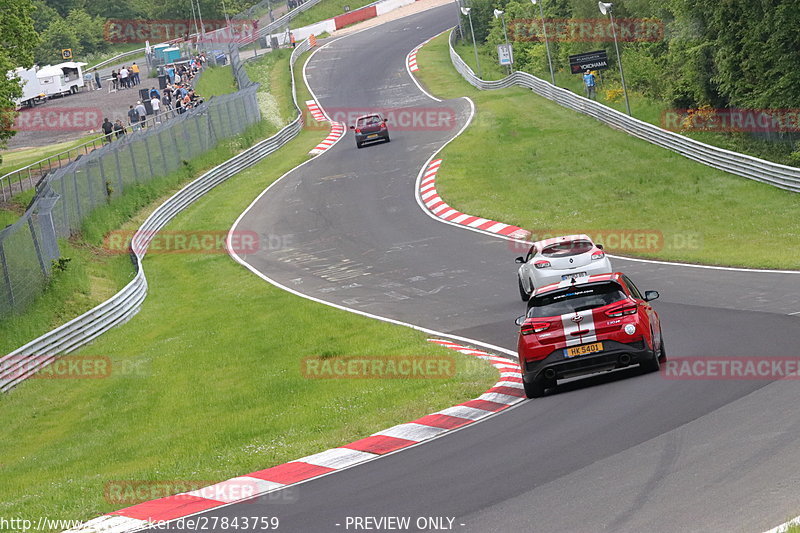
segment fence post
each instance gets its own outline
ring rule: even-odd
[[[117,178],[117,182],[119,190],[119,195],[122,195],[124,190],[124,179],[122,175],[122,169],[119,157],[120,148],[113,150],[115,161],[116,172]],[[124,140],[124,136],[120,138],[120,141]]]
[[[154,176],[154,170],[150,153],[148,138],[151,136],[148,130],[145,134],[143,138],[145,151],[148,163],[148,167],[150,171],[150,180]]]
[[[129,142],[127,145],[128,151],[130,155],[131,159],[134,178],[135,182],[139,184],[139,174],[136,163],[135,151],[133,149],[133,142]]]
[[[225,113],[228,118],[229,132],[229,136],[234,136],[236,133],[234,122],[234,114],[231,110],[230,103],[231,105],[231,101],[229,98],[225,103]]]
[[[14,295],[6,259],[3,244],[4,239],[0,238],[0,267],[2,267],[4,283],[6,288],[7,297],[11,307],[11,310],[14,310],[15,304]],[[2,235],[0,232],[0,236]]]
[[[74,185],[75,197],[75,203],[77,211],[78,217],[78,221],[82,220],[81,205],[80,199],[80,195],[78,187],[77,173],[73,170],[72,175]],[[71,234],[72,227],[70,223],[69,229]]]
[[[177,160],[176,169],[181,166],[182,156],[182,152],[179,148],[179,145],[175,135],[177,129],[173,127],[174,128],[169,128],[170,133],[170,137],[172,141],[173,147],[173,152]]]
[[[167,160],[166,155],[164,148],[164,144],[161,139],[167,134],[162,127],[162,130],[159,130],[156,136],[156,142],[158,143],[159,147],[162,157],[162,167],[161,171],[165,174],[169,171],[166,168],[167,164]]]
[[[42,271],[45,277],[49,277],[49,271],[46,264],[43,259],[41,250],[35,230],[32,218],[32,216],[28,216],[28,226],[31,233],[32,240],[39,264]]]

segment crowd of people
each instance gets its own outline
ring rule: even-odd
[[[160,90],[153,86],[147,93],[145,100],[139,99],[135,105],[130,105],[127,112],[128,124],[124,125],[120,118],[113,122],[106,117],[101,127],[104,142],[110,143],[114,138],[120,138],[129,131],[133,132],[148,127],[148,113],[153,120],[149,124],[160,123],[162,114],[171,112],[181,114],[203,103],[204,99],[194,91],[191,84],[197,74],[202,68],[206,60],[205,56],[201,54],[178,66],[170,64],[163,67],[163,73],[166,77],[166,87]],[[131,75],[112,77],[112,84],[122,86],[127,83],[129,88],[142,83],[137,68],[135,77]],[[127,70],[124,66],[119,72]]]
[[[117,71],[112,69],[111,77],[112,89],[115,90],[119,90],[131,88],[140,84],[141,83],[140,68],[135,61],[130,67],[124,66]]]

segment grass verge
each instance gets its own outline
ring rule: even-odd
[[[206,98],[232,93],[238,90],[233,74],[232,68],[229,64],[224,66],[214,66],[205,68],[195,86],[196,92]]]
[[[800,166],[800,144],[780,140],[778,133],[773,133],[773,140],[759,138],[744,132],[701,131],[692,129],[679,132],[685,136],[704,143],[790,166]],[[666,113],[674,110],[674,106],[668,102],[648,97],[634,90],[628,89],[632,117],[660,127],[668,126],[673,130],[677,130],[665,120]],[[494,47],[487,45],[478,46],[479,59],[482,70],[482,78],[486,80],[499,80],[506,76],[505,68],[497,64],[496,51]],[[621,89],[620,83],[604,85],[601,81],[597,91],[597,101],[620,112],[626,112],[624,100],[620,94],[616,92],[610,99],[606,89]],[[581,76],[563,70],[555,72],[556,86],[568,89],[577,94],[585,95]],[[472,69],[477,72],[472,45],[464,42],[458,42],[455,48]],[[530,73],[546,80],[550,80],[549,70],[535,70]]]
[[[101,135],[91,134],[75,140],[45,146],[15,149],[2,152],[2,167],[0,167],[0,176],[14,171],[43,159],[60,153],[89,142],[95,139],[100,139]]]
[[[133,503],[107,496],[124,481],[216,481],[261,469],[340,445],[478,395],[496,381],[496,372],[490,366],[425,343],[425,335],[301,299],[268,285],[221,253],[148,255],[144,263],[151,291],[140,313],[124,326],[111,331],[76,356],[99,360],[109,357],[111,372],[103,379],[33,379],[0,400],[7,423],[0,439],[2,473],[0,513],[4,516],[86,519]],[[319,131],[305,130],[275,156],[221,184],[171,223],[167,231],[226,231],[245,206],[273,180],[308,158],[307,152],[321,139]],[[382,357],[395,355],[452,358],[458,370],[454,376],[442,379],[307,379],[301,371],[301,361],[308,356],[335,360],[348,356]]]
[[[418,54],[419,77],[432,93],[445,98],[469,96],[477,106],[476,122],[442,152],[443,162],[437,183],[442,197],[451,205],[464,212],[524,227],[538,234],[584,231],[605,237],[640,231],[662,236],[658,246],[623,248],[616,251],[626,255],[698,263],[767,268],[800,268],[800,255],[786,252],[800,248],[800,203],[796,194],[725,173],[691,161],[675,153],[614,130],[589,117],[568,110],[521,88],[481,92],[466,83],[450,64],[446,33],[425,46]],[[486,138],[499,141],[486,143]]]
[[[291,28],[298,28],[341,15],[345,13],[344,7],[349,5],[349,11],[354,11],[375,1],[373,0],[327,0],[298,15],[291,23]]]

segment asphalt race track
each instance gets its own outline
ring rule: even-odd
[[[800,513],[800,411],[798,382],[673,380],[632,369],[563,385],[556,394],[523,403],[492,418],[415,447],[286,489],[288,495],[221,507],[202,514],[209,516],[278,516],[282,532],[348,531],[348,517],[410,516],[413,532],[419,517],[454,517],[453,529],[466,532],[515,531],[762,531]],[[517,293],[514,257],[520,254],[504,240],[437,222],[420,209],[413,194],[416,176],[429,157],[466,122],[470,107],[465,99],[436,103],[421,92],[406,73],[405,56],[413,47],[455,23],[455,6],[448,5],[342,38],[317,52],[308,66],[308,81],[325,110],[377,108],[422,108],[447,112],[457,119],[450,128],[408,132],[390,128],[392,141],[356,149],[351,132],[329,151],[285,177],[255,204],[237,227],[290,245],[247,256],[246,261],[269,277],[304,294],[358,310],[513,349],[517,341],[514,319],[525,311]],[[641,289],[658,289],[663,297],[653,304],[661,315],[668,356],[797,356],[798,317],[788,315],[799,311],[800,275],[721,270],[613,259],[614,267],[629,274]]]

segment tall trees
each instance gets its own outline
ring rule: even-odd
[[[28,68],[33,65],[33,50],[38,41],[31,16],[33,9],[30,0],[4,0],[0,9],[0,73],[4,74],[20,66]],[[10,111],[14,109],[13,99],[22,94],[17,78],[8,79],[5,75],[0,75],[0,136],[0,148],[4,147],[8,139],[15,134],[12,128],[14,113]]]
[[[799,108],[800,104],[800,13],[797,0],[762,0],[747,2],[740,0],[617,0],[614,6],[616,18],[655,19],[664,24],[664,39],[656,42],[621,42],[621,46],[631,87],[652,96],[671,100],[677,107],[696,107],[701,105],[761,108]],[[534,9],[529,0],[471,0],[477,42],[496,44],[502,40],[500,22],[492,17],[493,7],[505,9],[508,27],[520,27],[518,20],[525,19],[530,31],[540,31],[538,8]],[[595,1],[579,0],[542,0],[546,19],[602,19]],[[609,42],[559,41],[551,35],[551,47],[556,65],[564,69],[568,54],[609,47]],[[519,69],[529,67],[541,72],[543,52],[537,39],[515,40],[515,57]],[[608,76],[615,76],[612,68]]]

